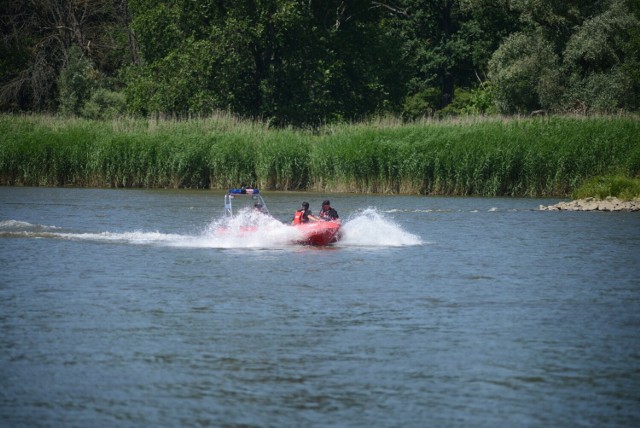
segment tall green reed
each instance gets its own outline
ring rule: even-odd
[[[12,185],[204,188],[222,189],[244,185],[283,190],[312,190],[336,192],[394,193],[497,196],[566,196],[589,177],[611,174],[640,175],[640,120],[636,117],[484,118],[404,124],[392,121],[326,127],[318,135],[290,129],[273,130],[260,123],[244,122],[227,117],[186,121],[126,120],[103,122],[35,116],[5,116],[0,116],[0,183]]]

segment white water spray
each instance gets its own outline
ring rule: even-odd
[[[201,233],[193,235],[143,231],[119,232],[71,232],[55,226],[40,225],[14,220],[0,221],[0,237],[47,238],[131,244],[132,245],[154,245],[170,247],[195,248],[244,248],[277,249],[294,247],[302,236],[299,230],[274,218],[250,209],[241,210],[232,218],[217,218],[207,225]],[[422,241],[419,237],[404,230],[395,222],[386,218],[373,207],[353,215],[343,222],[340,241],[335,246],[342,247],[357,246],[376,247],[396,247],[421,245]]]
[[[368,208],[363,211],[351,216],[347,222],[343,225],[341,245],[350,246],[391,247],[411,246],[424,244],[418,236],[403,230],[401,226],[391,220],[386,218],[374,208]]]

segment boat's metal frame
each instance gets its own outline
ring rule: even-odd
[[[270,215],[266,204],[264,200],[260,194],[258,189],[231,189],[224,195],[224,206],[225,216],[229,217],[233,217],[233,200],[237,198],[250,198],[257,203],[262,204],[261,212],[265,214]]]

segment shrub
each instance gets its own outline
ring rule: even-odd
[[[412,120],[427,116],[431,116],[440,106],[442,92],[436,88],[427,88],[406,98],[404,102],[402,115],[405,120]]]
[[[124,94],[108,90],[109,89],[100,88],[93,93],[82,109],[81,116],[91,119],[114,119],[124,114],[126,109],[126,100]]]
[[[573,193],[572,197],[579,199],[589,197],[594,197],[598,199],[604,199],[610,196],[617,197],[623,200],[630,200],[636,198],[640,198],[640,179],[631,178],[620,176],[605,176],[603,177],[595,177],[588,180]]]
[[[457,88],[456,87],[453,100],[449,105],[443,109],[438,111],[438,116],[463,115],[474,115],[481,114],[485,115],[497,113],[492,86],[489,82],[483,82],[479,87],[471,89]]]

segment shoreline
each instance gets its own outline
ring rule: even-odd
[[[602,211],[606,212],[613,211],[621,211],[636,212],[640,211],[640,199],[637,198],[629,201],[624,201],[614,197],[608,197],[603,200],[590,197],[588,198],[575,200],[571,201],[563,202],[548,206],[540,205],[538,209],[545,211]]]

